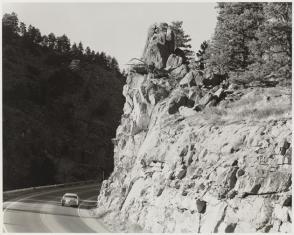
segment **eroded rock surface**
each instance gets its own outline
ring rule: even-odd
[[[142,75],[137,73],[129,74],[124,90],[126,103],[120,125],[117,130],[114,152],[115,168],[108,180],[104,181],[98,199],[97,214],[104,214],[104,222],[115,221],[114,231],[177,232],[205,233],[216,232],[291,232],[291,198],[291,118],[276,118],[260,120],[239,119],[220,123],[211,123],[198,114],[209,106],[214,99],[214,106],[225,99],[228,92],[232,97],[231,89],[218,83],[214,84],[212,89],[200,88],[196,78],[198,74],[189,71],[178,73],[171,71],[167,78],[156,78],[151,74]],[[186,76],[187,87],[173,81],[179,81]]]
[[[148,34],[146,43],[142,58],[148,65],[152,65],[159,69],[165,68],[168,58],[174,50],[175,48],[175,43],[174,34],[173,32],[167,24],[163,23],[164,24],[155,24],[150,27],[148,31]]]

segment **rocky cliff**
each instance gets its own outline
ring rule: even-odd
[[[104,181],[99,195],[97,212],[114,231],[147,232],[290,232],[291,226],[291,103],[291,88],[280,87],[268,88],[245,88],[229,83],[226,75],[208,73],[191,69],[184,61],[179,49],[174,48],[174,36],[167,24],[153,25],[148,33],[148,37],[142,59],[142,63],[134,64],[131,68],[123,92],[126,100],[120,125],[113,140],[114,146],[114,171],[108,180]]]

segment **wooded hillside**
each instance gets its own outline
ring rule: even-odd
[[[66,35],[57,38],[53,33],[42,36],[39,30],[31,25],[27,27],[23,22],[19,23],[16,14],[4,14],[2,23],[3,27],[3,156],[4,190],[8,189],[91,179],[95,179],[102,176],[102,171],[106,175],[112,171],[113,163],[113,147],[111,141],[115,134],[115,130],[118,124],[123,106],[122,88],[125,78],[120,72],[115,57],[107,56],[104,52],[96,53],[87,47],[84,52],[82,43],[71,45]]]

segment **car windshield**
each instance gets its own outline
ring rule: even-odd
[[[77,199],[77,196],[71,195],[66,195],[63,197],[68,198]]]

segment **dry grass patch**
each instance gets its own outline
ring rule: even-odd
[[[246,94],[240,100],[229,105],[227,109],[228,116],[225,118],[236,120],[246,120],[250,119],[255,120],[273,118],[284,118],[291,117],[291,93],[287,93],[287,91],[276,88],[264,88],[262,89],[257,89]]]
[[[265,119],[274,117],[277,118],[282,117],[280,118],[286,117],[290,117],[291,109],[291,105],[284,105],[274,104],[276,105],[268,104],[270,105],[266,105],[259,108],[251,107],[253,108],[246,108],[240,111],[235,113],[235,115],[236,119],[240,120],[245,119],[257,119],[257,120],[261,119]]]
[[[210,124],[220,125],[224,124],[228,122],[246,120],[263,120],[270,119],[287,118],[291,118],[291,90],[288,88],[280,89],[282,88],[258,88],[253,90],[252,89],[244,90],[244,94],[240,100],[224,105],[213,107],[207,107],[201,112],[197,115],[197,120],[201,119]],[[196,115],[192,117],[195,119]]]

